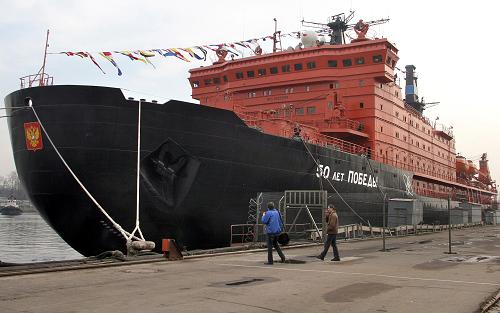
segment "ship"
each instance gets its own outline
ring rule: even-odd
[[[301,32],[301,46],[281,48],[280,32],[274,29],[272,52],[265,53],[258,46],[250,57],[230,58],[231,51],[222,45],[216,50],[217,59],[212,65],[190,69],[188,78],[196,103],[173,100],[163,103],[151,100],[126,98],[120,89],[98,86],[54,85],[52,77],[43,72],[21,79],[21,88],[5,97],[13,154],[19,178],[31,201],[50,226],[75,250],[86,256],[112,250],[126,251],[127,242],[146,239],[154,242],[158,252],[162,238],[173,238],[188,250],[229,246],[232,225],[247,223],[249,201],[259,193],[283,192],[287,190],[326,190],[339,210],[342,224],[359,223],[380,226],[387,224],[387,208],[380,205],[393,199],[406,199],[420,203],[423,208],[421,223],[447,223],[447,204],[450,200],[453,206],[473,206],[482,211],[496,209],[496,185],[489,173],[487,155],[482,156],[480,170],[474,170],[473,163],[455,153],[455,137],[451,128],[430,120],[423,114],[427,104],[418,96],[416,66],[408,65],[401,71],[405,76],[405,94],[397,76],[398,49],[387,38],[368,38],[367,30],[381,21],[349,23],[352,15],[339,14],[331,17],[326,24],[310,23],[328,30],[331,37],[329,43],[314,30]],[[358,36],[347,43],[345,33],[349,29]]]
[[[6,202],[1,204],[0,205],[0,214],[2,215],[11,216],[15,216],[20,215],[24,212],[23,211],[19,206],[15,198],[11,195],[12,196],[9,196]]]

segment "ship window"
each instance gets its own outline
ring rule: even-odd
[[[332,83],[330,85],[330,89],[339,88],[340,86],[341,85],[337,82]]]
[[[307,63],[307,67],[308,69],[312,69],[316,68],[315,62],[309,62]]]
[[[356,58],[355,61],[357,65],[360,65],[365,63],[365,61],[363,57],[359,57],[361,58]]]
[[[346,67],[352,66],[352,60],[350,59],[344,59],[343,62],[343,66]]]
[[[362,102],[360,102],[359,105],[360,108],[364,108],[364,103]]]
[[[216,84],[220,84],[221,81],[220,78],[217,77],[213,79],[213,83]]]
[[[247,77],[254,77],[254,71],[247,71]]]
[[[290,65],[283,65],[282,68],[282,72],[290,72]]]
[[[381,125],[380,130],[382,133],[383,131],[383,127]]]
[[[373,62],[376,63],[381,63],[383,59],[382,56],[383,55],[374,55],[373,58]]]
[[[386,64],[389,65],[390,65],[392,60],[391,57],[387,57]]]
[[[314,107],[307,107],[307,114],[315,114],[316,112],[316,107],[312,106]]]
[[[206,79],[205,78],[204,83],[206,86],[211,85],[212,81],[212,79]]]
[[[419,146],[419,142],[417,140],[416,145],[418,148]]]
[[[295,114],[298,115],[304,115],[304,108],[296,108],[295,110]]]
[[[403,136],[403,140],[406,141],[407,137],[405,136]]]
[[[406,122],[407,121],[406,116],[403,116],[403,121]]]
[[[258,69],[258,74],[259,76],[263,76],[266,75],[266,69]]]
[[[310,86],[306,86],[305,89],[305,91],[310,91]]]
[[[199,81],[193,81],[192,85],[194,89],[195,88],[199,87]]]
[[[395,116],[398,117],[399,117],[399,112],[397,111],[395,111]]]
[[[285,90],[285,94],[292,93],[293,93],[294,90],[293,87],[291,88],[286,88]]]
[[[270,73],[273,74],[277,74],[278,72],[278,68],[276,67],[271,67],[270,69]]]
[[[396,132],[396,138],[399,138],[399,134],[400,133]]]
[[[337,67],[337,60],[328,60],[328,67]]]
[[[228,82],[228,79],[226,75],[223,76],[223,81],[226,82]]]
[[[383,105],[381,103],[380,108],[380,110],[383,110]]]
[[[272,90],[264,90],[263,93],[264,96],[268,96],[272,95]]]
[[[294,69],[297,71],[302,70],[302,64],[300,63],[296,64],[294,64]]]
[[[237,72],[236,75],[236,79],[242,79],[243,77],[243,72]]]
[[[364,86],[365,85],[365,81],[363,80],[359,80],[358,84],[359,82],[359,86]]]
[[[248,95],[249,98],[253,98],[256,97],[256,92],[249,92]]]

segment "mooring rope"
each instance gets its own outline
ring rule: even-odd
[[[143,101],[139,100],[138,111],[138,116],[137,145],[137,164],[136,187],[136,221],[135,228],[127,239],[131,240],[136,231],[138,232],[142,240],[144,241],[144,237],[140,228],[139,210],[140,192],[140,163],[141,141],[141,112],[142,102]]]
[[[358,218],[366,224],[369,225],[369,222],[368,222],[364,219],[348,204],[337,190],[329,179],[323,177],[322,173],[320,173],[320,180],[322,176],[326,181],[327,181],[332,188],[337,194],[342,201]],[[307,146],[306,142],[304,141],[302,137],[300,137],[302,142],[304,145],[304,146],[316,165],[317,165],[317,168],[321,168],[319,166],[319,164],[314,157]]]
[[[37,120],[48,139],[55,152],[56,152],[60,159],[76,181],[87,195],[90,198],[103,214],[121,234],[128,242],[131,238],[138,240],[145,240],[135,236],[125,231],[106,211],[98,202],[87,189],[73,171],[67,163],[53,142],[50,136],[46,130],[37,113],[30,100],[30,106]]]

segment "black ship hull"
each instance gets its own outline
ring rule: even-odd
[[[331,200],[339,207],[342,224],[360,222],[359,218],[341,201],[339,194],[364,219],[377,226],[382,224],[382,192],[387,194],[387,198],[405,198],[410,197],[412,173],[370,160],[365,156],[350,154],[336,149],[307,144],[301,141],[268,135],[249,127],[232,112],[179,101],[170,101],[164,104],[141,102],[140,227],[145,238],[154,241],[159,248],[161,238],[175,238],[189,249],[227,246],[230,241],[230,226],[247,222],[249,199],[261,192],[281,192],[285,190],[314,189],[325,188],[332,196]],[[48,86],[23,89],[8,95],[5,100],[12,146],[18,175],[31,200],[43,217],[66,242],[83,255],[94,255],[107,250],[124,250],[125,240],[72,176],[49,141],[48,134],[63,158],[82,184],[114,221],[130,232],[136,226],[136,200],[138,101],[125,99],[119,89],[87,86]],[[33,151],[27,149],[24,124],[37,121],[34,111],[38,114],[41,123],[47,131],[42,134],[43,148]],[[326,169],[320,172],[314,159],[318,160]],[[339,195],[325,180],[329,178]]]

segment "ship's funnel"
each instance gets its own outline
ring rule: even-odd
[[[406,103],[411,106],[419,112],[423,114],[424,104],[419,101],[417,83],[418,78],[415,72],[416,67],[413,65],[405,65],[406,74],[405,81],[406,79],[405,93],[406,97],[405,98]]]
[[[491,184],[492,182],[489,169],[487,155],[488,154],[484,153],[483,154],[480,160],[479,161],[480,168],[479,169],[479,181],[480,181],[486,184]]]

